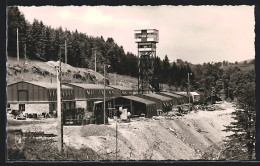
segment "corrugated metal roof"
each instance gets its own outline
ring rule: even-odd
[[[29,81],[18,81],[20,82],[13,83],[8,85],[8,86],[19,83],[23,83],[22,82],[31,84],[43,87],[43,88],[52,89],[57,89],[57,84],[55,83],[43,82]],[[70,87],[65,85],[62,85],[62,89],[74,89]]]
[[[110,87],[121,90],[134,90],[132,88],[128,88],[121,86],[113,85],[109,85],[109,87]]]
[[[182,95],[183,96],[188,97],[187,92],[171,92],[178,95]]]
[[[177,98],[182,98],[182,96],[168,92],[160,92],[160,93],[170,96]]]
[[[191,95],[201,95],[196,92],[190,92]]]
[[[143,95],[154,98],[159,99],[163,101],[167,101],[172,100],[171,98],[163,96],[158,94],[151,93],[149,94],[141,94]]]
[[[138,102],[143,103],[147,105],[151,105],[156,103],[155,102],[145,99],[135,96],[121,96],[121,98],[124,98]]]
[[[80,87],[86,89],[99,89],[103,90],[104,89],[104,85],[98,84],[88,84],[74,83],[70,83],[67,85],[71,85]],[[113,90],[113,88],[106,86],[106,89],[111,90]]]

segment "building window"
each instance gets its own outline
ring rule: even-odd
[[[21,111],[25,111],[25,104],[19,104],[19,110]]]

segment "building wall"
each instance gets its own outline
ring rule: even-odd
[[[193,102],[194,100],[195,102],[200,100],[200,95],[192,95]]]
[[[63,100],[62,105],[62,107],[60,108],[65,109],[74,109],[75,107],[75,101],[66,101],[64,102]],[[56,104],[55,105],[56,107]],[[81,107],[80,106],[80,108],[81,108]]]
[[[10,104],[10,109],[18,110],[19,109],[19,105],[17,104]]]
[[[76,101],[76,108],[82,108],[86,109],[87,107],[87,101]]]
[[[178,101],[179,99],[175,97],[162,93],[157,93],[157,94],[171,98],[172,98],[172,104],[174,105],[178,105]]]
[[[48,100],[47,96],[47,92],[45,88],[41,87],[31,84],[24,82],[21,82],[8,86],[8,102],[26,101],[46,101]]]
[[[163,108],[162,101],[158,99],[143,95],[140,95],[140,97],[148,100],[153,101],[156,103],[156,108],[159,109],[163,110]]]
[[[46,104],[25,104],[25,112],[28,113],[33,113],[42,114],[44,112],[49,113],[50,108],[50,104],[48,103],[44,103]],[[19,108],[19,104],[10,104],[10,108],[13,109],[18,110]]]
[[[122,90],[121,93],[122,97],[123,96],[133,95],[133,90]]]
[[[27,102],[27,101],[32,102],[54,101],[57,101],[57,90],[55,89],[47,89],[40,86],[25,82],[19,82],[8,86],[8,103]],[[63,88],[62,91],[61,95],[63,100],[73,100],[74,98],[74,94],[73,89],[67,89]]]

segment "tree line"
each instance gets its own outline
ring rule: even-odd
[[[190,76],[190,84],[192,84],[194,83],[195,73],[192,71],[188,62],[184,62],[180,59],[177,59],[175,63],[175,61],[171,63],[170,62],[167,55],[166,55],[162,61],[159,56],[154,57],[153,62],[154,69],[153,76],[153,81],[156,82],[163,83],[169,85],[170,87],[174,87],[175,90],[185,90],[187,89],[188,81],[188,72]]]
[[[221,96],[223,100],[233,101],[236,105],[236,110],[232,114],[233,122],[224,129],[224,131],[230,132],[231,130],[232,134],[225,139],[225,147],[220,158],[221,159],[231,159],[246,160],[250,160],[255,158],[255,119],[256,115],[255,104],[255,70],[242,71],[238,66],[232,67],[232,66],[225,70],[222,69],[220,63],[205,63],[202,65],[196,65],[193,71],[196,76],[192,88],[200,92],[206,96],[215,95]]]
[[[255,122],[256,118],[255,101],[255,75],[254,70],[245,72],[240,70],[239,68],[233,68],[226,72],[225,78],[229,87],[230,87],[232,96],[238,107],[235,112],[232,113],[234,121],[230,125],[226,126],[225,131],[231,131],[232,133],[226,141],[226,148],[224,153],[227,157],[232,159],[247,160],[251,160],[255,158]]]
[[[125,53],[124,49],[116,43],[112,37],[109,37],[105,40],[102,36],[98,37],[89,36],[84,33],[81,33],[76,30],[72,32],[61,27],[55,29],[49,26],[44,25],[42,21],[35,19],[32,24],[27,21],[24,16],[19,10],[18,7],[8,7],[8,56],[15,57],[17,50],[17,42],[16,44],[17,35],[16,31],[18,28],[19,34],[19,54],[21,58],[26,57],[30,59],[36,59],[44,61],[56,61],[60,59],[63,63],[65,60],[65,40],[67,47],[67,63],[75,67],[78,67],[94,69],[96,55],[97,67],[97,71],[102,73],[104,63],[111,66],[109,67],[107,72],[115,72],[119,74],[132,76],[134,77],[138,77],[138,65],[139,59],[137,56],[130,52]],[[159,57],[152,58],[154,66],[153,79],[154,84],[163,83],[177,86],[186,87],[187,81],[187,72],[192,72],[189,66],[182,64],[178,67],[175,62],[171,65],[167,55],[162,61]],[[195,78],[192,75],[191,79]]]
[[[108,72],[116,72],[120,74],[129,75],[134,77],[138,77],[138,57],[129,52],[125,53],[124,49],[115,42],[113,38],[110,37],[105,40],[102,36],[98,37],[89,36],[84,33],[81,33],[76,30],[72,32],[61,27],[55,29],[49,26],[44,25],[42,21],[35,19],[32,24],[27,21],[24,16],[19,10],[18,7],[8,7],[8,56],[16,57],[17,48],[16,38],[17,40],[17,28],[19,33],[19,54],[21,58],[26,57],[30,59],[36,59],[44,61],[56,61],[58,60],[65,61],[65,41],[66,39],[67,51],[67,63],[75,67],[78,67],[94,69],[95,54],[96,54],[97,64],[97,71],[102,73],[104,63],[111,66]]]

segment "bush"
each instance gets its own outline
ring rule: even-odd
[[[80,72],[75,73],[73,74],[73,78],[80,79],[82,79],[82,74],[81,76]]]
[[[112,157],[108,155],[106,156],[101,156],[96,153],[92,149],[88,148],[82,149],[84,148],[78,149],[77,149],[64,145],[64,152],[60,154],[58,151],[57,144],[57,140],[56,142],[54,137],[54,139],[46,136],[43,135],[45,134],[39,135],[38,133],[34,132],[27,133],[27,134],[23,133],[24,138],[25,137],[24,141],[24,145],[22,149],[17,148],[15,145],[15,140],[14,131],[8,131],[8,160],[99,160],[111,158]]]

